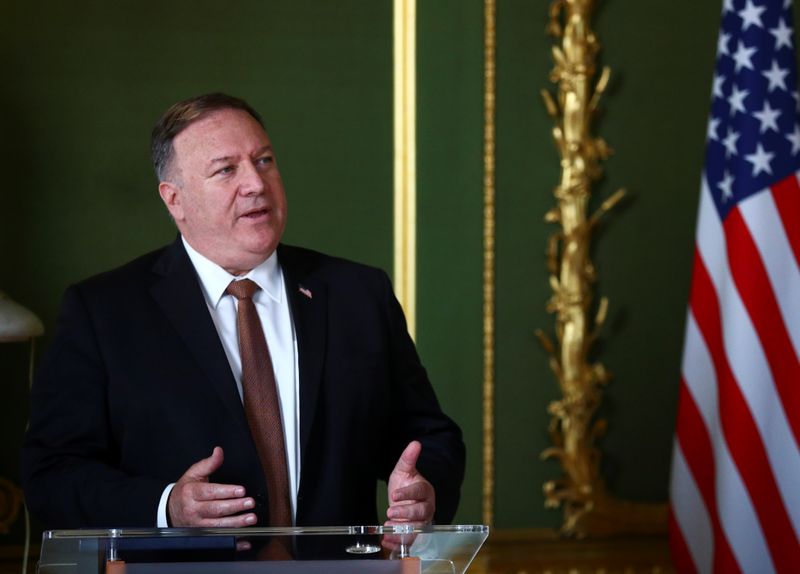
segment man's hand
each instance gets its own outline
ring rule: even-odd
[[[413,440],[404,450],[389,478],[388,485],[388,491],[389,507],[387,511],[388,524],[409,522],[418,524],[431,522],[433,518],[435,509],[435,494],[433,486],[417,471],[416,464],[422,449],[421,443]]]
[[[170,493],[168,503],[168,512],[172,526],[209,527],[242,527],[254,525],[257,519],[255,513],[237,514],[255,507],[254,499],[245,496],[245,490],[243,486],[209,483],[209,476],[221,466],[224,458],[223,448],[215,447],[210,457],[201,460],[191,466],[177,482]]]

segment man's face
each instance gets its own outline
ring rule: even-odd
[[[268,136],[256,120],[243,110],[225,109],[213,112],[191,124],[173,139],[173,156],[167,180],[159,184],[160,194],[186,241],[200,253],[235,275],[243,274],[267,259],[277,247],[285,226],[287,207],[283,185]]]

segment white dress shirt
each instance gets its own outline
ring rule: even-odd
[[[243,276],[234,276],[196,251],[183,238],[183,244],[196,271],[209,312],[223,346],[241,397],[242,393],[242,370],[237,331],[237,299],[224,293],[231,281],[247,278],[255,282],[261,288],[252,297],[264,331],[272,362],[280,401],[285,442],[293,522],[296,515],[296,503],[300,472],[299,415],[299,376],[297,343],[283,276],[275,253],[262,263]],[[162,495],[158,510],[158,527],[167,527],[167,501],[174,483],[167,487]]]

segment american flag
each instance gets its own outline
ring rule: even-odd
[[[800,206],[800,130],[791,0],[725,0],[719,37],[693,264],[693,273],[683,357],[670,492],[670,539],[674,562],[679,572],[800,572]]]

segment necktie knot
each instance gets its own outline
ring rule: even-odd
[[[256,283],[249,279],[245,279],[241,280],[235,280],[230,283],[225,292],[233,296],[238,300],[245,299],[251,299],[255,292],[259,290],[259,287]]]

